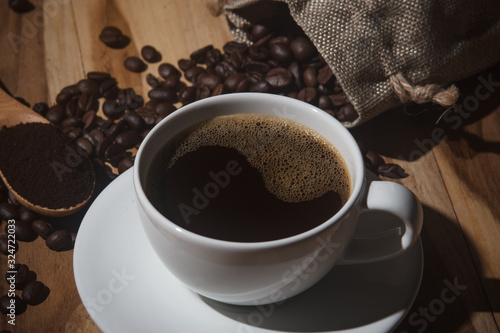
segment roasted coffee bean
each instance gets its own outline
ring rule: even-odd
[[[222,61],[216,65],[215,68],[215,73],[222,78],[227,78],[232,75],[238,73],[238,71],[236,67],[232,64],[226,61]]]
[[[109,47],[119,49],[126,47],[130,42],[130,38],[124,35],[120,29],[116,27],[112,26],[106,26],[102,31],[99,38],[103,43]]]
[[[118,103],[115,99],[109,99],[104,102],[102,110],[103,110],[104,115],[110,119],[117,119],[123,116],[124,112],[125,114],[126,107],[123,106],[119,104]]]
[[[126,149],[132,148],[138,143],[141,141],[141,137],[138,131],[132,130],[128,130],[118,134],[115,138],[115,142],[121,145]]]
[[[305,62],[312,59],[313,57],[317,55],[317,50],[313,44],[309,39],[305,37],[299,36],[292,40],[290,44],[291,49],[295,59],[300,62]]]
[[[318,82],[317,81],[317,71],[315,67],[309,66],[305,68],[303,72],[303,81],[306,87],[316,87]]]
[[[281,63],[286,64],[293,60],[293,54],[291,49],[289,45],[285,43],[281,42],[277,43],[274,43],[270,44],[269,48],[272,58],[280,62]]]
[[[17,295],[16,294],[13,298],[8,295],[5,295],[0,298],[0,312],[4,314],[5,315],[12,314],[12,312],[15,316],[19,316],[27,310],[27,304]],[[14,308],[13,309],[12,304],[16,304]],[[15,301],[13,302],[15,303],[11,303],[11,300]]]
[[[52,123],[56,125],[58,125],[62,122],[65,117],[65,111],[62,105],[57,104],[51,107],[50,107],[45,116],[46,119]]]
[[[272,86],[266,81],[264,80],[260,80],[255,83],[251,84],[248,90],[250,92],[255,92],[268,93],[272,91],[273,90]]]
[[[280,89],[286,88],[290,86],[292,84],[293,80],[293,76],[291,72],[287,69],[286,68],[278,67],[279,68],[274,68],[269,71],[266,76],[265,79],[273,88]]]
[[[99,102],[95,95],[90,92],[91,91],[87,91],[83,93],[82,93],[78,100],[78,109],[81,117],[85,112],[90,111],[97,111],[99,108]]]
[[[245,53],[248,51],[248,47],[246,44],[237,42],[235,41],[231,41],[224,44],[223,49],[224,52],[229,54],[237,52]]]
[[[260,61],[265,62],[269,59],[271,55],[269,49],[266,47],[261,47],[253,45],[249,47],[248,56],[251,59],[255,61]]]
[[[178,67],[182,70],[184,71],[196,65],[195,61],[194,61],[191,59],[180,59],[178,62]]]
[[[319,94],[324,95],[329,95],[333,93],[333,91],[330,86],[331,85],[324,85],[319,84],[316,88],[317,88]]]
[[[64,109],[65,116],[68,117],[73,117],[77,116],[78,112],[78,107],[79,103],[80,95],[75,95],[77,96],[73,96],[66,105]]]
[[[202,67],[194,66],[185,71],[184,73],[185,79],[191,82],[196,82],[197,77],[202,73],[205,71]]]
[[[206,54],[208,51],[213,49],[213,45],[208,45],[206,46],[201,48],[195,51],[190,55],[190,59],[199,64],[203,64],[204,63],[206,58]]]
[[[226,89],[223,83],[219,83],[212,91],[212,92],[211,96],[215,96],[220,95],[226,93]]]
[[[192,102],[196,99],[196,87],[190,86],[180,90],[179,95],[179,101],[184,105],[186,105]]]
[[[89,111],[88,111],[82,116],[82,120],[84,123],[84,129],[87,130],[88,130],[94,127],[96,119],[96,112],[92,110]]]
[[[76,144],[79,149],[79,152],[81,155],[82,151],[84,155],[91,155],[93,151],[93,146],[91,142],[87,139],[82,137],[82,138],[77,139]]]
[[[339,93],[341,94],[333,94],[329,96],[333,106],[339,107],[347,103],[348,101],[347,96],[343,93]]]
[[[348,103],[341,107],[341,108],[338,115],[338,120],[344,122],[351,122],[357,119],[359,116],[354,107],[351,103]]]
[[[55,251],[62,251],[67,250],[70,248],[71,244],[71,236],[69,232],[64,229],[60,229],[53,232],[46,238],[45,242],[47,247]]]
[[[221,61],[222,57],[220,50],[214,48],[212,49],[207,51],[205,55],[205,61],[204,63],[208,66],[212,66],[216,64],[220,61]]]
[[[317,79],[319,83],[320,84],[325,85],[331,82],[334,77],[333,73],[329,66],[327,65],[325,65],[319,70]]]
[[[218,84],[222,83],[222,79],[218,76],[213,74],[209,74],[205,72],[199,75],[197,79],[197,83],[210,89],[211,90],[215,89],[215,88]]]
[[[28,266],[24,264],[15,264],[13,269],[9,270],[16,273],[9,273],[7,272],[5,276],[6,280],[9,284],[12,282],[12,278],[14,278],[15,290],[21,290],[29,283],[36,280],[37,276],[35,272],[30,270]]]
[[[114,139],[112,136],[107,136],[99,143],[97,145],[95,149],[96,154],[99,156],[104,156],[104,154],[107,148],[113,143]]]
[[[298,99],[304,101],[308,103],[314,104],[314,100],[315,101],[317,96],[317,92],[316,88],[312,87],[305,87],[298,92]]]
[[[172,104],[168,102],[163,102],[158,104],[157,104],[154,109],[157,114],[159,115],[163,115],[165,116],[177,110],[177,108]]]
[[[19,219],[19,208],[12,204],[7,202],[2,202],[4,203],[0,203],[0,220],[4,220],[7,221],[13,219],[15,220]]]
[[[95,71],[93,72],[89,72],[87,73],[87,77],[88,79],[98,83],[101,83],[105,81],[106,80],[111,78],[111,76],[109,73],[103,72],[99,72]]]
[[[157,51],[154,47],[147,45],[148,46],[144,46],[141,50],[141,54],[144,59],[148,62],[151,63],[155,63],[161,61],[162,57],[161,53]]]
[[[174,89],[162,86],[153,89],[148,92],[148,94],[149,98],[162,102],[175,102],[178,100],[177,93]]]
[[[19,211],[19,217],[20,221],[27,223],[32,223],[38,216],[38,215],[29,209],[23,206],[20,206]]]
[[[164,63],[159,66],[158,71],[159,75],[163,78],[165,78],[170,75],[174,74],[180,76],[181,76],[181,74],[177,68],[173,65],[169,63]]]
[[[234,52],[229,55],[227,61],[230,64],[236,69],[241,69],[243,65],[246,61],[244,54],[240,52]]]
[[[134,165],[134,161],[133,157],[125,157],[118,165],[118,173],[121,174]]]
[[[370,150],[366,152],[365,157],[365,162],[368,168],[370,168],[374,170],[377,170],[380,165],[384,164],[384,160],[383,159],[379,154],[372,150]]]
[[[56,103],[61,105],[65,105],[74,95],[67,92],[60,92],[56,97]]]
[[[99,92],[99,85],[97,82],[87,79],[83,79],[78,82],[77,85],[78,88],[81,93],[89,92],[91,94],[98,94]]]
[[[252,26],[251,33],[251,39],[253,40],[257,40],[269,34],[270,33],[268,28],[265,26],[260,24],[256,24]]]
[[[67,93],[73,96],[80,94],[80,90],[78,88],[77,84],[73,84],[65,87],[59,92],[63,93]]]
[[[64,129],[65,128],[78,128],[83,127],[83,124],[81,120],[75,117],[70,117],[63,120],[60,126]]]
[[[106,160],[111,160],[117,157],[118,156],[120,156],[125,152],[126,148],[126,147],[118,143],[113,143],[105,150],[104,154],[104,158],[105,156]]]
[[[53,228],[52,225],[44,220],[40,219],[37,219],[33,221],[32,226],[33,231],[38,235],[44,239],[45,239],[53,232]]]
[[[37,113],[43,116],[45,115],[48,109],[49,108],[47,103],[44,102],[40,102],[35,104],[34,105],[32,109]]]
[[[140,132],[144,130],[146,127],[146,125],[143,119],[134,111],[129,111],[124,115],[124,119],[126,122],[129,128]]]
[[[50,293],[50,289],[43,283],[39,281],[32,281],[27,284],[24,288],[22,292],[22,299],[28,304],[34,306],[39,304],[43,302],[47,298]]]
[[[288,67],[288,69],[292,74],[294,78],[294,82],[296,87],[300,89],[301,88],[303,87],[302,77],[301,72],[300,65],[297,63],[299,62],[293,61]]]
[[[80,136],[82,133],[82,129],[80,128],[70,128],[66,134],[70,139],[75,140],[80,137]]]
[[[18,242],[12,243],[12,238],[10,239],[11,241],[9,241],[8,235],[6,234],[1,234],[0,237],[0,252],[4,255],[10,255],[14,254],[18,251],[19,247]]]
[[[123,119],[120,120],[112,125],[106,132],[106,136],[107,135],[111,137],[114,137],[126,129],[127,125],[127,122]]]
[[[202,86],[197,86],[196,89],[196,99],[199,100],[209,97],[211,94],[210,90],[208,87]]]
[[[251,84],[252,84],[249,77],[246,77],[245,79],[239,82],[236,88],[236,91],[234,92],[245,92],[249,91]]]
[[[143,72],[147,69],[147,65],[140,58],[133,56],[126,58],[124,62],[124,67],[130,71],[137,73]]]
[[[386,177],[395,179],[404,178],[408,176],[402,167],[396,164],[390,163],[385,163],[378,166],[377,171],[379,174]]]
[[[155,88],[159,86],[160,85],[160,81],[153,75],[152,74],[148,74],[146,77],[146,81],[150,87]]]
[[[270,42],[273,38],[273,34],[268,34],[264,36],[263,36],[255,41],[249,49],[253,47],[259,47],[269,48],[270,46]]]
[[[176,74],[170,74],[164,78],[163,86],[177,90],[180,86],[181,81],[180,80],[180,76]]]
[[[233,74],[228,77],[227,78],[224,83],[225,86],[228,91],[232,92],[236,91],[238,84],[247,77],[244,73],[237,73]]]
[[[121,89],[118,95],[118,101],[120,105],[123,105],[133,110],[144,105],[144,99],[140,96],[136,94],[134,89],[130,88],[125,88],[127,89]]]
[[[85,137],[95,146],[101,142],[104,138],[104,134],[103,133],[100,129],[95,128],[91,130]]]
[[[102,82],[99,89],[100,93],[101,96],[107,99],[115,99],[120,91],[117,85],[117,81],[113,78],[109,78]]]
[[[321,109],[326,110],[324,109],[329,109],[332,107],[332,103],[330,98],[328,96],[324,95],[320,95],[318,99],[318,107]]]
[[[244,66],[245,71],[249,73],[250,74],[255,74],[262,77],[266,75],[267,71],[268,73],[271,68],[270,65],[264,62],[250,61],[248,61]]]
[[[9,0],[8,4],[11,9],[17,13],[26,13],[31,11],[35,9],[35,7],[30,1],[26,0]]]

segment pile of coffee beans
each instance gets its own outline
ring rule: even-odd
[[[11,271],[16,273],[11,273],[7,272],[5,276],[5,280],[9,286],[9,294],[0,297],[0,312],[6,315],[12,311],[9,307],[11,304],[11,299],[15,297],[15,306],[14,310],[16,316],[24,313],[27,309],[27,305],[35,306],[40,304],[47,298],[50,293],[50,289],[43,283],[37,280],[37,275],[33,270],[32,272],[26,264],[15,264]],[[13,291],[21,291],[21,297]]]

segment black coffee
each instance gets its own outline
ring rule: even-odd
[[[208,237],[230,241],[253,242],[281,239],[301,233],[317,226],[333,216],[347,200],[350,194],[351,180],[345,163],[334,147],[318,134],[305,126],[279,117],[250,114],[239,114],[229,116],[217,117],[188,129],[164,146],[155,157],[147,176],[146,193],[153,205],[165,216],[183,228]]]

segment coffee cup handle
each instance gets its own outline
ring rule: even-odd
[[[384,231],[366,235],[354,235],[351,239],[339,263],[340,264],[349,264],[370,263],[388,259],[401,255],[415,243],[419,237],[423,222],[423,211],[421,203],[411,191],[402,185],[394,182],[386,181],[372,181],[368,186],[364,204],[361,212],[364,213],[371,211],[382,211],[393,214],[404,223],[404,231],[399,228],[394,228]]]

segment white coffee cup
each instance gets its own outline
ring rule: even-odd
[[[399,184],[387,181],[367,182],[363,158],[356,142],[348,130],[332,116],[309,104],[290,98],[271,94],[249,93],[236,93],[207,98],[187,105],[168,116],[152,129],[140,146],[136,157],[133,177],[139,212],[144,229],[151,245],[168,270],[188,287],[200,295],[219,301],[232,304],[251,305],[278,302],[293,296],[309,288],[322,278],[336,263],[365,263],[392,258],[401,254],[410,248],[419,237],[423,219],[421,204],[411,191]],[[155,209],[147,197],[143,187],[148,169],[155,155],[162,146],[183,130],[193,125],[217,116],[239,113],[261,113],[287,118],[313,129],[333,144],[346,161],[352,181],[352,192],[346,204],[332,217],[317,227],[297,235],[277,240],[248,243],[217,240],[193,233],[170,221]],[[369,210],[383,210],[400,218],[404,227],[400,240],[401,246],[388,252],[386,247],[379,241],[380,247],[367,245],[368,250],[349,255],[345,251],[353,237],[359,215]],[[365,242],[377,244],[377,234]],[[355,242],[363,244],[364,240],[358,238]]]

